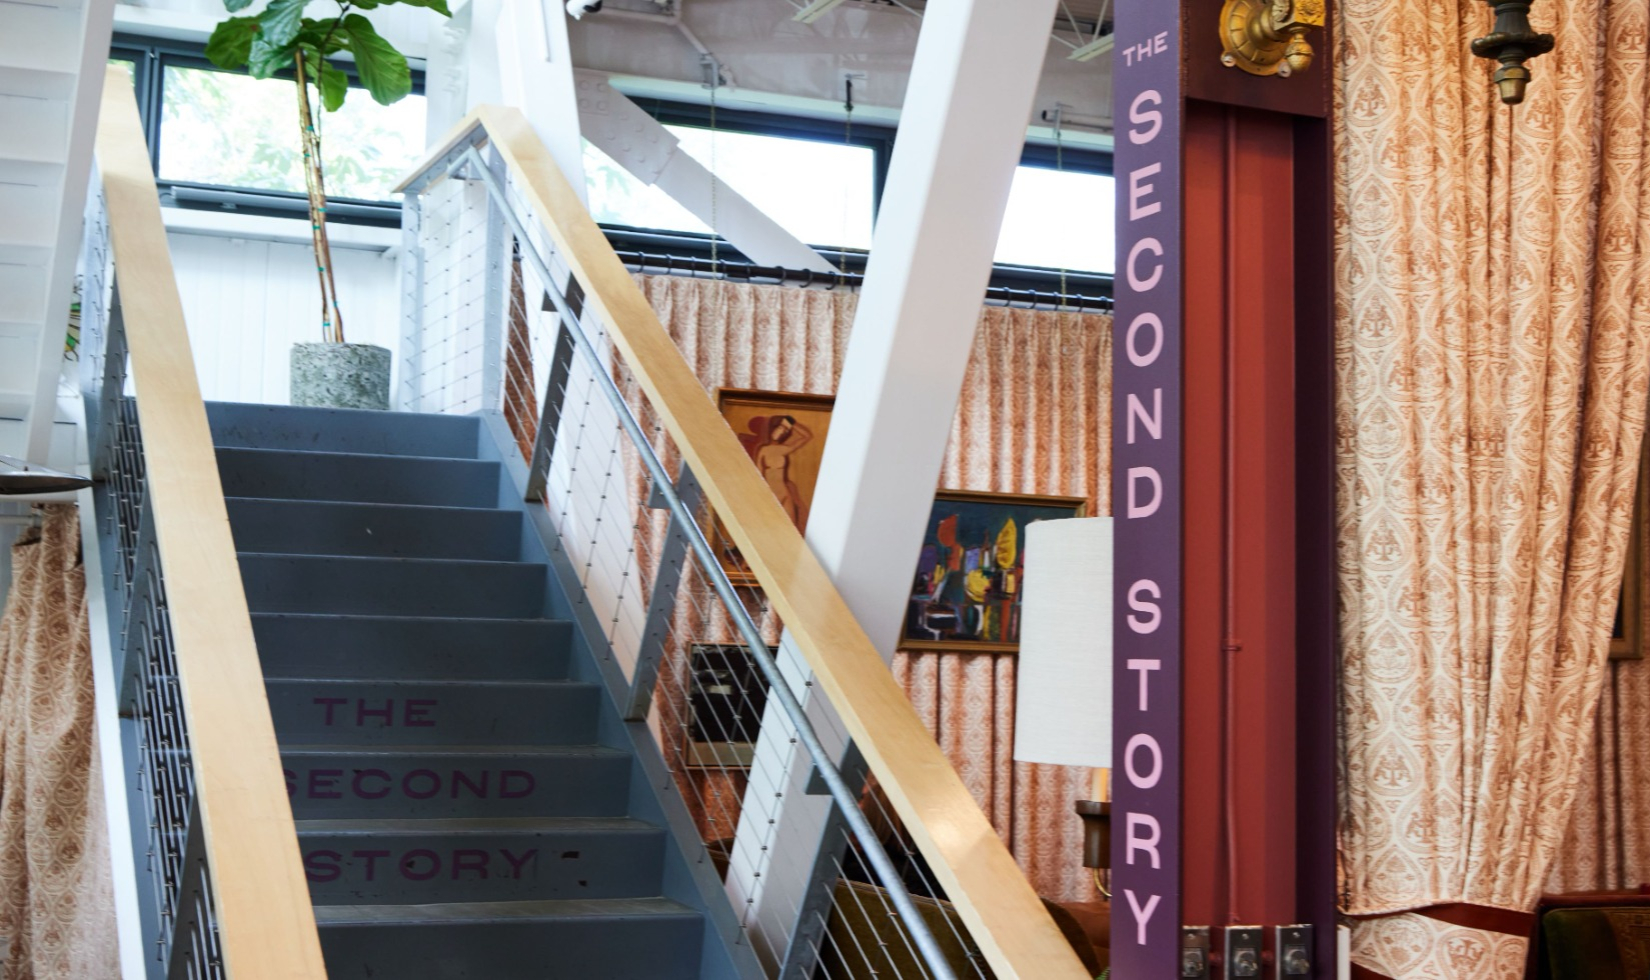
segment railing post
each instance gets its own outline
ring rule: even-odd
[[[485,411],[498,410],[501,401],[503,378],[503,348],[506,323],[509,313],[505,287],[509,257],[507,253],[510,239],[499,201],[490,194],[488,200],[485,254],[485,284],[483,310],[483,334],[480,408]],[[485,155],[485,166],[502,185],[506,180],[505,162],[495,148],[489,148]]]
[[[557,323],[557,337],[544,394],[541,400],[541,413],[528,472],[526,499],[532,501],[543,501],[547,487],[549,467],[565,402],[575,347],[575,341],[570,332]],[[546,293],[546,304],[554,304],[554,300]]]
[[[403,336],[401,366],[402,410],[415,412],[420,410],[424,308],[425,257],[421,240],[422,204],[420,194],[409,191],[403,194],[401,271]]]
[[[661,552],[632,681],[626,719],[633,722],[646,720],[650,710],[668,635],[675,610],[678,588],[688,559],[689,539],[685,528],[677,515],[672,512]],[[690,512],[698,512],[701,500],[700,488],[691,471],[684,466],[676,484],[677,494]],[[660,499],[649,503],[655,509],[669,509],[668,501]]]

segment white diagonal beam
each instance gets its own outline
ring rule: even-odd
[[[577,74],[580,125],[586,138],[640,181],[660,188],[757,264],[834,273],[837,268],[724,183],[714,183],[711,172],[679,147],[678,139],[648,113],[610,85],[604,73],[580,69]]]

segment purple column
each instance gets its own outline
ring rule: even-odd
[[[1181,784],[1182,554],[1182,146],[1181,3],[1165,0],[1117,0],[1114,73],[1118,236],[1115,321],[1112,508],[1115,520],[1115,619],[1112,964],[1116,980],[1162,980],[1179,975]]]

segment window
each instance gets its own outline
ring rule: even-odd
[[[1109,175],[1083,171],[1059,171],[1024,165],[1017,170],[1004,219],[995,258],[1000,263],[1112,274],[1115,268],[1115,214],[1114,179]]]
[[[866,145],[668,124],[666,128],[680,140],[680,149],[717,175],[719,179],[803,242],[818,245],[862,249],[870,247],[877,171],[876,152]],[[708,234],[711,229],[657,188],[644,185],[595,147],[586,144],[585,163],[591,209],[598,221],[641,228]]]
[[[236,210],[243,213],[300,216],[307,208],[301,161],[295,84],[290,77],[259,80],[244,74],[219,70],[206,61],[199,45],[122,35],[114,42],[110,61],[132,70],[137,98],[164,202],[172,206]],[[414,93],[388,108],[374,103],[364,89],[354,87],[340,112],[319,114],[328,180],[329,220],[393,226],[399,223],[398,197],[390,190],[421,157],[427,144],[426,109],[421,72],[414,71]]]
[[[160,180],[304,193],[295,82],[279,78],[259,80],[246,75],[166,64],[162,75],[163,95],[159,147]],[[319,112],[328,195],[365,200],[395,200],[391,190],[422,156],[425,146],[425,98],[414,94],[389,107],[378,105],[361,89],[355,89],[338,112]]]

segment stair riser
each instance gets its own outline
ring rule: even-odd
[[[478,418],[430,414],[377,413],[361,411],[209,402],[206,410],[216,446],[356,453],[476,458],[481,430]]]
[[[539,834],[385,835],[301,833],[301,851],[313,901],[319,905],[366,904],[408,904],[642,897],[657,894],[662,867],[663,831],[629,831],[621,832],[574,832]]]
[[[497,463],[475,461],[388,456],[315,455],[303,453],[219,448],[217,455],[225,496],[325,501],[484,508],[497,506],[499,494],[499,475]]]
[[[269,681],[267,688],[277,735],[282,744],[433,745],[494,745],[501,744],[580,745],[595,741],[599,691],[593,684],[512,684],[361,682]]]
[[[325,926],[320,931],[330,980],[381,980],[386,977],[452,980],[695,980],[699,975],[702,923],[692,915],[539,922],[513,922],[454,925],[424,924],[417,925]]]
[[[253,612],[287,612],[380,615],[529,618],[542,614],[545,601],[545,567],[531,564],[447,563],[402,559],[352,559],[282,556],[241,555],[240,562],[248,603]]]
[[[630,759],[612,756],[507,756],[499,754],[413,758],[334,753],[283,753],[288,793],[296,819],[438,818],[443,817],[611,817],[624,815],[627,811]]]
[[[571,628],[569,623],[527,620],[497,621],[318,617],[269,614],[252,617],[264,673],[269,677],[446,679],[460,677],[478,680],[553,680],[567,677]]]
[[[492,510],[410,508],[399,506],[233,498],[227,501],[234,540],[239,551],[258,553],[514,561],[520,557],[521,521],[519,514]]]

